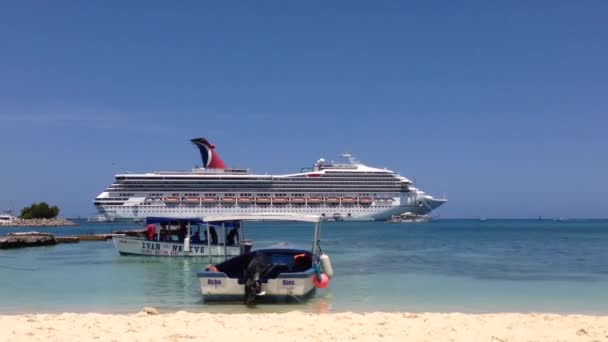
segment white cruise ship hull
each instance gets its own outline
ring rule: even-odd
[[[443,204],[446,200],[427,199],[421,204],[412,199],[406,198],[395,198],[391,201],[385,201],[364,206],[358,205],[284,205],[280,206],[252,205],[241,206],[237,205],[225,206],[219,205],[215,206],[169,205],[162,203],[155,205],[130,205],[110,206],[98,205],[98,210],[111,220],[136,221],[155,216],[180,218],[201,217],[212,215],[250,214],[271,213],[289,213],[311,215],[319,215],[340,221],[345,220],[386,220],[393,216],[409,211],[421,215],[426,215],[436,208]],[[406,202],[404,206],[401,201]]]

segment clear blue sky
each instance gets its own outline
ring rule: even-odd
[[[439,213],[444,217],[608,217],[608,1],[465,2],[441,1],[402,2],[396,1],[217,2],[32,1],[3,1],[0,5],[0,207],[19,207],[43,199],[60,206],[66,216],[93,214],[92,199],[110,184],[116,171],[186,170],[201,161],[189,138],[207,136],[229,165],[272,173],[291,173],[323,156],[328,160],[347,150],[369,165],[391,168],[416,181],[419,187],[432,194],[447,194],[450,201]]]

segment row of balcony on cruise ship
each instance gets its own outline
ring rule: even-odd
[[[265,197],[260,196],[256,197],[224,197],[220,198],[216,197],[166,197],[162,200],[167,204],[173,204],[210,205],[220,204],[227,205],[233,205],[237,204],[242,205],[254,204],[261,205],[284,205],[288,204],[303,205],[318,205],[322,204],[337,205],[354,205],[358,204],[363,205],[371,205],[375,199],[368,197],[283,197]]]

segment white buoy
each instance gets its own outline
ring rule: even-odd
[[[328,255],[323,253],[319,258],[324,272],[329,278],[332,278],[334,274],[333,272],[333,268],[332,268],[330,259]]]

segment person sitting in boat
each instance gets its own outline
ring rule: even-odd
[[[156,231],[154,224],[149,224],[147,227],[147,234],[148,240],[152,241],[155,240],[155,229]]]
[[[231,229],[227,235],[226,240],[226,245],[228,246],[232,246],[238,243],[239,239],[238,231],[238,227],[235,226],[235,227]],[[235,239],[236,237],[236,241]]]
[[[165,241],[169,240],[169,234],[166,223],[161,223],[160,226],[161,226],[159,235],[159,241]]]
[[[179,222],[179,228],[177,233],[178,239],[178,241],[183,241],[185,238],[187,234],[187,232],[186,223],[182,222]]]
[[[191,243],[195,244],[199,244],[203,241],[200,240],[200,229],[193,234],[192,233],[191,239]]]

